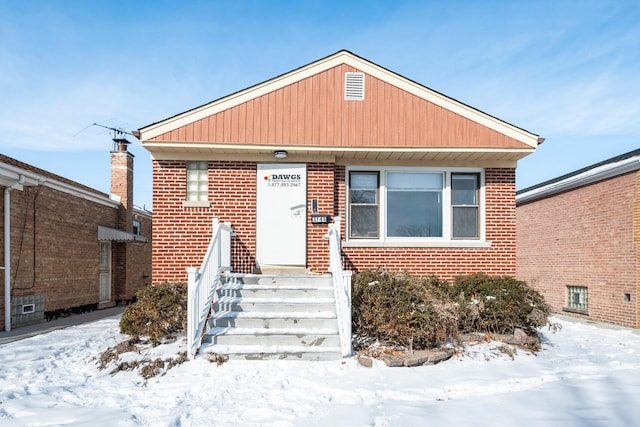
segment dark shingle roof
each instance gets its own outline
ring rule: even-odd
[[[516,193],[517,195],[531,191],[549,185],[563,181],[567,179],[581,174],[593,169],[609,164],[611,164],[637,156],[640,156],[640,149],[637,149],[621,155],[620,155],[586,167],[550,180],[545,181],[540,183],[518,191]]]

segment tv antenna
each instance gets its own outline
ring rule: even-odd
[[[93,123],[93,125],[107,129],[113,132],[113,137],[112,139],[114,143],[114,152],[117,147],[117,145],[122,144],[130,144],[131,142],[126,139],[126,135],[136,136],[131,133],[126,131],[121,128],[116,128],[108,126],[103,125],[98,123]]]

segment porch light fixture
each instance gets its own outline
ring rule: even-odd
[[[277,159],[283,159],[287,157],[288,156],[288,152],[284,150],[277,150],[279,151],[274,151],[274,157]]]

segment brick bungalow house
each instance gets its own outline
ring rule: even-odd
[[[341,216],[343,263],[350,271],[379,267],[450,279],[458,275],[481,271],[496,275],[516,275],[515,169],[518,160],[534,152],[542,138],[446,96],[344,50],[264,82],[142,128],[135,134],[153,157],[153,283],[187,280],[186,268],[200,265],[210,238],[212,218],[231,223],[233,230],[233,270],[240,272],[262,271],[271,267],[301,267],[314,272],[327,272],[329,251],[325,238],[327,222]]]
[[[127,151],[126,144],[120,142],[111,154],[111,195],[96,190],[4,155],[0,154],[0,192],[3,202],[0,208],[0,215],[3,219],[0,229],[0,266],[5,289],[0,296],[0,309],[4,314],[0,320],[0,327],[6,330],[68,313],[109,307],[121,302],[131,300],[137,290],[151,283],[151,212],[133,206],[133,155]]]
[[[541,292],[554,311],[585,318],[633,327],[640,327],[638,294],[640,281],[640,149],[630,152],[522,190],[517,192],[517,276]]]

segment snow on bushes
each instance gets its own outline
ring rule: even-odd
[[[353,281],[353,330],[356,335],[374,339],[386,344],[398,346],[414,350],[429,349],[457,339],[459,333],[486,332],[512,335],[517,327],[530,334],[535,334],[538,328],[547,325],[551,310],[540,294],[522,282],[510,277],[492,277],[482,273],[458,277],[452,285],[435,277],[419,278],[405,273],[365,270],[355,274]]]
[[[502,334],[513,334],[516,328],[522,329],[529,335],[535,334],[537,329],[548,324],[548,318],[551,313],[551,308],[540,294],[524,282],[508,276],[493,277],[482,273],[478,273],[471,275],[457,277],[453,285],[448,288],[448,294],[460,307],[459,332],[488,332]]]

